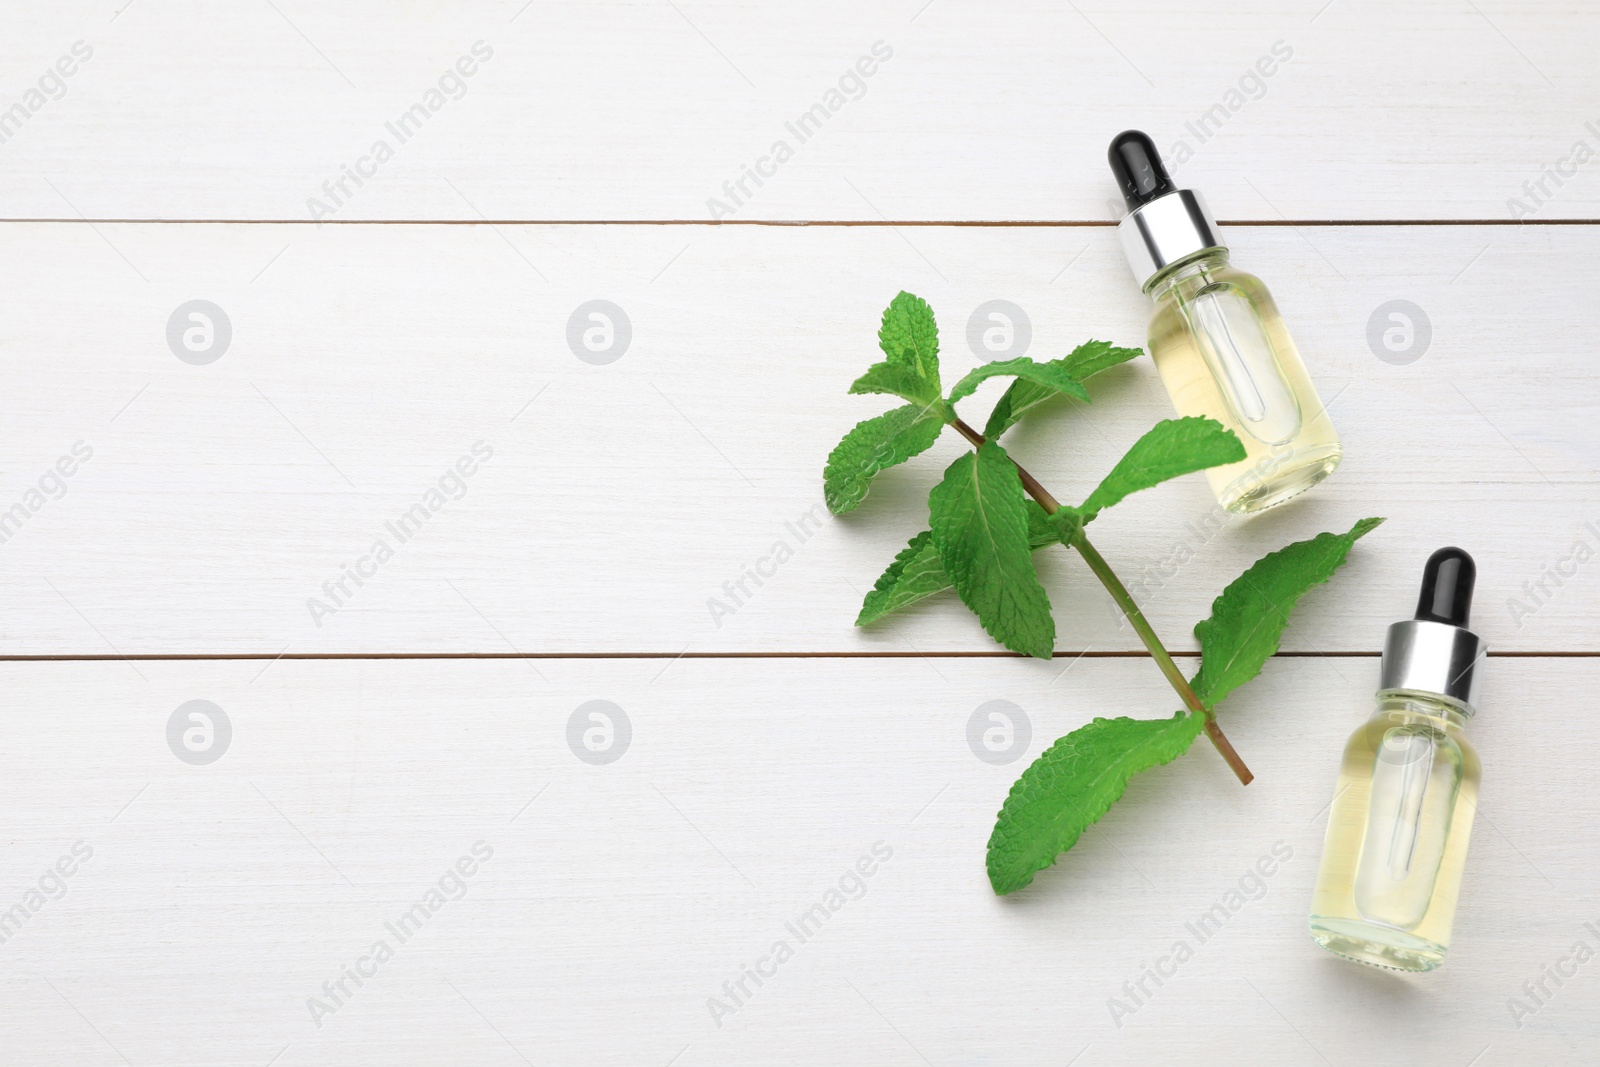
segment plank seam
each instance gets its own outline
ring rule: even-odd
[[[876,651],[810,651],[806,652],[543,652],[539,653],[495,652],[377,652],[274,654],[270,653],[76,654],[24,654],[0,655],[0,663],[29,662],[137,662],[323,660],[618,660],[863,659],[1022,659],[1031,658],[1008,652],[971,651],[917,652]],[[1379,658],[1380,651],[1293,651],[1275,653],[1272,659]],[[1111,651],[1056,651],[1054,659],[1149,659],[1149,653],[1141,650]],[[1505,651],[1487,653],[1494,658],[1600,658],[1600,651]],[[1173,658],[1199,658],[1199,651],[1172,651]]]
[[[0,218],[0,224],[148,225],[260,225],[305,227],[340,226],[605,226],[715,227],[722,226],[858,228],[1114,228],[1118,220],[899,220],[623,219],[376,219],[206,219],[37,217],[33,218]],[[1217,220],[1221,227],[1429,227],[1600,226],[1600,218],[1510,219],[1341,219]]]

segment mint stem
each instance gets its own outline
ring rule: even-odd
[[[1212,711],[1204,706],[1157,636],[1130,593],[1103,558],[1080,530],[1073,543],[1096,576],[1124,613],[1169,683],[1190,711],[1204,716],[1206,735],[1242,783],[1248,785],[1253,779],[1253,775],[1221,729]],[[1060,504],[1027,470],[1013,460],[1023,486],[1048,515],[1059,510]],[[951,425],[977,449],[985,443],[985,437],[952,413]]]
[[[1080,531],[1073,544],[1121,608],[1173,688],[1191,711],[1205,716],[1205,733],[1244,786],[1253,781],[1253,775],[1221,730],[1212,711],[1204,706],[1156,635],[1131,595],[1100,554]]]

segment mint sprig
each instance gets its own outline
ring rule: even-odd
[[[1132,493],[1176,476],[1243,458],[1243,448],[1236,436],[1211,419],[1190,418],[1163,421],[1139,439],[1079,508],[1061,506],[1053,513],[1047,513],[1035,502],[1029,501],[1030,546],[1035,549],[1054,544],[1072,545],[1085,522]],[[950,586],[949,578],[941,572],[936,551],[925,552],[918,546],[930,543],[913,538],[912,546],[920,550],[909,557],[904,550],[881,576],[865,600],[856,625],[865,625],[892,611]],[[1012,651],[1025,651],[1002,640]]]
[[[989,842],[988,871],[995,892],[1005,894],[1030,883],[1034,873],[1050,865],[1121,796],[1131,775],[1168,762],[1184,752],[1200,731],[1214,721],[1215,709],[1234,689],[1257,676],[1276,649],[1291,610],[1305,591],[1329,578],[1345,560],[1354,542],[1384,520],[1363,518],[1346,535],[1324,533],[1267,555],[1250,567],[1215,600],[1211,617],[1194,627],[1202,645],[1202,668],[1191,685],[1204,706],[1201,712],[1180,713],[1174,720],[1099,719],[1061,739],[1022,773],[999,814]],[[1108,731],[1128,743],[1116,759],[1091,760],[1084,754],[1102,751]]]
[[[951,583],[991,636],[1010,649],[1048,660],[1053,655],[1054,625],[1047,596],[1036,575],[1033,564],[1024,491],[1017,468],[1000,444],[990,441],[974,452],[967,453],[950,465],[943,481],[929,492],[931,538]]]
[[[1085,534],[1086,525],[1128,496],[1173,478],[1245,459],[1247,454],[1237,436],[1209,418],[1166,419],[1139,438],[1079,507],[1064,506],[1008,455],[996,439],[1029,412],[1062,395],[1087,400],[1084,380],[1141,352],[1091,340],[1059,360],[1012,359],[975,368],[941,396],[937,322],[925,301],[902,291],[884,312],[878,338],[885,357],[852,385],[851,393],[889,393],[909,403],[856,425],[830,454],[823,478],[829,509],[840,515],[860,505],[875,475],[929,449],[947,424],[975,448],[951,464],[929,495],[930,527],[910,539],[866,595],[856,624],[867,625],[952,586],[993,638],[1014,651],[1046,659],[1053,654],[1054,626],[1049,599],[1038,579],[1031,553],[1055,543],[1077,551],[1124,613],[1186,709],[1170,719],[1099,718],[1058,740],[1020,776],[999,815],[989,844],[988,867],[993,889],[1002,895],[1022,887],[1066,850],[1121,797],[1133,775],[1177,758],[1204,732],[1243,783],[1253,778],[1217,724],[1215,708],[1232,691],[1257,675],[1275,651],[1295,602],[1341,566],[1354,542],[1383,520],[1364,519],[1343,535],[1323,534],[1270,554],[1254,564],[1215,600],[1211,617],[1196,627],[1203,662],[1192,683],[1184,677],[1119,578]],[[981,435],[958,416],[955,404],[970,397],[982,382],[997,375],[1015,378],[993,409]]]

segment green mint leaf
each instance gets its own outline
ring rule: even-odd
[[[931,535],[942,563],[960,597],[978,616],[986,631],[1008,649],[1048,660],[1053,653],[1054,625],[1047,596],[1037,578],[1032,559],[1024,492],[1014,464],[1001,446],[991,441],[955,461],[929,495]]]
[[[1087,401],[1089,395],[1069,370],[1055,363],[1038,363],[1026,357],[1020,357],[1011,360],[991,362],[968,372],[951,390],[948,401],[952,403],[971,395],[980,383],[992,377],[1009,375],[1034,384],[1053,393],[1063,393]]]
[[[886,394],[900,397],[922,407],[937,405],[940,400],[940,388],[937,380],[929,381],[921,377],[911,368],[886,362],[881,362],[873,365],[850,386],[849,394]]]
[[[1173,760],[1187,751],[1205,724],[1203,715],[1180,712],[1168,720],[1098,719],[1058,740],[1032,763],[1013,786],[999,814],[988,845],[987,869],[994,892],[1004,895],[1030,884],[1036,872],[1053,864],[1058,856],[1071,848],[1086,829],[1104,815],[1123,794],[1132,775]]]
[[[1051,387],[1025,379],[1019,379],[1011,385],[992,411],[984,430],[984,435],[989,438],[997,437],[1016,423],[1027,411],[1062,394]],[[1067,371],[1080,384],[1094,374],[1142,354],[1141,349],[1115,347],[1106,342],[1092,340],[1080,346],[1067,356],[1048,363]]]
[[[1042,507],[1030,498],[1027,502],[1030,543],[1036,548],[1051,544],[1060,544],[1071,547],[1076,536],[1082,528],[1083,518],[1078,509],[1063,505],[1054,513],[1047,515]]]
[[[902,290],[883,312],[879,335],[880,346],[889,364],[909,368],[919,379],[931,383],[935,396],[940,392],[937,327],[933,313],[926,301]]]
[[[864,626],[900,608],[947,588],[951,584],[933,543],[931,529],[916,534],[876,582],[873,590],[867,593],[856,621],[856,626]]]
[[[932,539],[932,530],[927,530],[916,535],[878,579],[873,590],[866,595],[855,625],[862,626],[874,622],[892,612],[949,588],[951,584]],[[1076,514],[1073,509],[1063,508],[1054,516],[1047,516],[1035,501],[1026,499],[1029,544],[1035,550],[1053,544],[1070,542],[1070,537],[1081,524],[1075,524]]]
[[[1212,419],[1199,416],[1161,421],[1138,440],[1081,506],[1086,521],[1131,494],[1175,477],[1247,458],[1244,447],[1235,434]]]
[[[1059,543],[1071,547],[1078,535],[1082,530],[1085,519],[1082,513],[1078,509],[1067,506],[1061,506],[1058,511],[1046,518],[1047,527]]]
[[[931,308],[919,298],[902,290],[884,311],[879,334],[880,345],[886,357],[885,361],[875,364],[850,386],[850,394],[879,393],[898,396],[918,405],[929,406],[939,403],[941,392],[938,359],[937,328]]]
[[[1378,518],[1361,519],[1345,534],[1322,533],[1308,540],[1293,543],[1260,559],[1231,583],[1213,603],[1211,616],[1194,628],[1202,650],[1202,667],[1191,682],[1196,693],[1208,708],[1216,707],[1233,690],[1255,677],[1278,648],[1289,614],[1302,594],[1328,579],[1344,561],[1354,542],[1385,520]]]
[[[872,479],[878,471],[903,462],[932,446],[945,425],[936,413],[915,405],[906,405],[857,424],[830,453],[824,472],[825,502],[833,514],[843,514],[857,507],[867,494]]]
[[[1031,546],[1035,548],[1056,542],[1057,538],[1056,530],[1051,524],[1051,518],[1038,503],[1030,497],[1025,497],[1024,502],[1029,542]]]

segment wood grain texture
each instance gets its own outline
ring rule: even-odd
[[[218,9],[199,0],[115,7],[76,0],[9,13],[0,58],[8,73],[0,105],[18,103],[78,40],[94,50],[57,99],[52,81],[0,149],[0,203],[7,218],[311,219],[308,201],[351,168],[370,172],[338,198],[338,219],[711,219],[711,200],[785,140],[794,153],[757,186],[747,180],[736,219],[1108,220],[1117,209],[1103,154],[1112,135],[1133,124],[1150,130],[1223,219],[1515,219],[1517,197],[1540,219],[1600,217],[1600,183],[1573,146],[1600,153],[1600,75],[1590,60],[1600,12],[1574,1],[1379,4],[1363,0],[1234,4],[877,2],[697,3],[361,1],[328,6],[288,0]],[[438,81],[480,40],[494,53],[471,77],[440,91]],[[438,105],[404,142],[387,127],[433,91]],[[893,54],[869,77],[839,85],[878,41]],[[821,103],[827,119],[802,141],[786,125]],[[362,165],[382,139],[394,158]],[[1539,203],[1523,184],[1545,181]]]
[[[901,286],[928,298],[940,317],[946,380],[981,361],[967,339],[967,318],[987,299],[1013,300],[1032,320],[1031,356],[1053,358],[1088,337],[1139,344],[1146,312],[1107,230],[676,229],[653,227],[204,227],[14,224],[0,228],[0,285],[8,295],[0,359],[8,386],[0,403],[0,505],[9,509],[79,440],[95,454],[1,548],[0,650],[7,654],[437,652],[744,652],[989,650],[996,648],[951,597],[865,630],[851,627],[861,597],[901,545],[926,524],[926,492],[963,447],[954,435],[879,480],[861,509],[835,520],[820,509],[822,460],[852,423],[891,405],[845,389],[874,357],[879,311]],[[1094,537],[1174,648],[1194,648],[1189,632],[1227,582],[1265,551],[1370,514],[1389,516],[1331,585],[1309,596],[1283,647],[1303,651],[1376,651],[1387,623],[1409,615],[1423,558],[1441,544],[1460,543],[1480,559],[1478,625],[1495,650],[1595,651],[1596,564],[1572,562],[1575,543],[1597,544],[1597,364],[1572,338],[1586,336],[1595,229],[1235,229],[1235,259],[1271,282],[1345,439],[1345,466],[1316,493],[1254,520],[1222,520],[1198,475],[1133,497],[1094,523]],[[1141,430],[1172,411],[1147,359],[1095,380],[1093,405],[1041,413],[1006,437],[1008,448],[1063,500],[1081,499]],[[1139,648],[1086,568],[1062,550],[1041,563],[1064,650]],[[216,301],[232,321],[232,347],[208,367],[182,363],[167,346],[167,317],[196,296]],[[606,367],[582,362],[567,345],[568,316],[594,297],[614,300],[632,321],[631,347]],[[1368,348],[1368,317],[1396,297],[1416,302],[1431,321],[1432,344],[1416,363],[1393,366]],[[419,533],[402,544],[393,525],[482,440],[494,453]],[[381,539],[396,553],[330,617],[307,607]],[[977,424],[1004,384],[992,381],[962,407]],[[743,575],[762,559],[771,576],[758,587]]]
[[[1587,763],[1600,665],[1600,373],[1589,347],[1600,215],[1599,9],[1567,0],[1189,4],[476,0],[65,3],[8,10],[0,28],[0,715],[0,1059],[9,1064],[1032,1064],[1271,1063],[1507,1065],[1590,1062],[1600,1034],[1600,963],[1552,984],[1545,969],[1600,938],[1593,888],[1600,817]],[[1296,613],[1281,655],[1222,709],[1227,732],[1258,777],[1242,789],[1206,744],[1134,785],[1068,858],[1014,898],[993,897],[981,861],[994,813],[1029,758],[1094,715],[1168,716],[1177,702],[1146,658],[1005,659],[948,595],[867,631],[850,627],[864,590],[926,518],[926,492],[961,449],[954,436],[881,478],[859,511],[835,520],[820,507],[823,457],[848,427],[889,405],[844,390],[872,359],[879,311],[900,288],[925,296],[940,315],[946,381],[997,355],[969,343],[969,320],[986,301],[1011,301],[1031,320],[1030,356],[1051,359],[1090,337],[1138,345],[1148,313],[1116,245],[1105,143],[1130,125],[1149,130],[1231,230],[1236,263],[1270,283],[1344,437],[1345,466],[1313,495],[1252,520],[1222,520],[1199,476],[1129,498],[1091,530],[1174,650],[1227,582],[1264,551],[1374,513],[1390,517]],[[1409,979],[1349,966],[1316,950],[1304,930],[1341,743],[1370,708],[1383,627],[1410,612],[1422,559],[1451,542],[1479,559],[1477,627],[1495,650],[1472,731],[1486,772],[1454,946],[1441,972]],[[1005,445],[1063,500],[1079,500],[1168,402],[1147,359],[1093,382],[1094,402],[1031,415]],[[1080,562],[1055,550],[1040,560],[1063,651],[1119,654],[1140,648]],[[215,363],[182,362],[168,340],[195,299],[221,307],[232,339]],[[622,309],[632,338],[615,362],[584,361],[568,339],[597,299]],[[1394,300],[1419,307],[1432,336],[1414,362],[1384,360],[1369,338]],[[181,705],[215,701],[232,734],[215,763],[185,762]],[[1027,727],[1013,763],[985,762],[967,736],[992,700]],[[1142,1002],[1123,989],[1182,938],[1196,955]],[[1253,898],[1204,944],[1186,926],[1232,888]],[[610,764],[583,759],[595,700],[615,702]],[[790,926],[834,891],[840,907],[803,941]],[[391,929],[433,890],[440,906],[404,939]],[[1291,854],[1258,891],[1243,878],[1276,847]],[[794,955],[734,996],[783,939]],[[155,656],[106,662],[6,662],[24,656]],[[1001,382],[961,406],[978,423]],[[394,953],[355,985],[380,938]]]
[[[0,949],[8,1058],[32,1064],[163,1063],[393,1064],[636,1063],[1065,1063],[1175,1062],[1467,1063],[1489,1045],[1482,1063],[1582,1062],[1599,1035],[1600,989],[1588,964],[1518,1030],[1505,1002],[1600,922],[1590,890],[1599,815],[1586,763],[1550,757],[1553,737],[1579,752],[1599,741],[1592,718],[1573,715],[1600,683],[1593,660],[1493,660],[1472,735],[1484,757],[1484,786],[1452,954],[1439,973],[1410,979],[1358,968],[1321,954],[1303,933],[1341,742],[1370,709],[1370,662],[1279,660],[1225,707],[1227,728],[1260,777],[1242,789],[1203,741],[1175,764],[1144,776],[1070,856],[1013,899],[992,896],[981,863],[991,820],[1017,771],[1055,737],[1100,714],[1167,715],[1172,701],[1153,670],[1121,661],[1082,661],[1059,679],[1047,663],[971,661],[807,662],[521,662],[196,664],[8,664],[0,668],[10,714],[0,757],[0,798],[9,826],[0,850],[0,902],[10,907],[78,840],[94,854]],[[306,1001],[358,959],[480,839],[494,856],[318,1028]],[[224,707],[234,729],[230,749],[208,767],[183,764],[167,748],[165,725],[176,706],[199,697]],[[611,765],[585,765],[566,747],[565,722],[583,701],[614,700],[632,721],[632,745]],[[1025,756],[1005,767],[979,761],[965,740],[970,715],[989,700],[1013,701],[1032,724]],[[1279,842],[1293,854],[1215,937],[1200,945],[1185,928]],[[784,927],[822,899],[877,841],[894,852],[813,938],[802,944]],[[1196,956],[1118,1027],[1106,1002],[1182,937]],[[718,1028],[706,1004],[785,938],[796,952]]]

